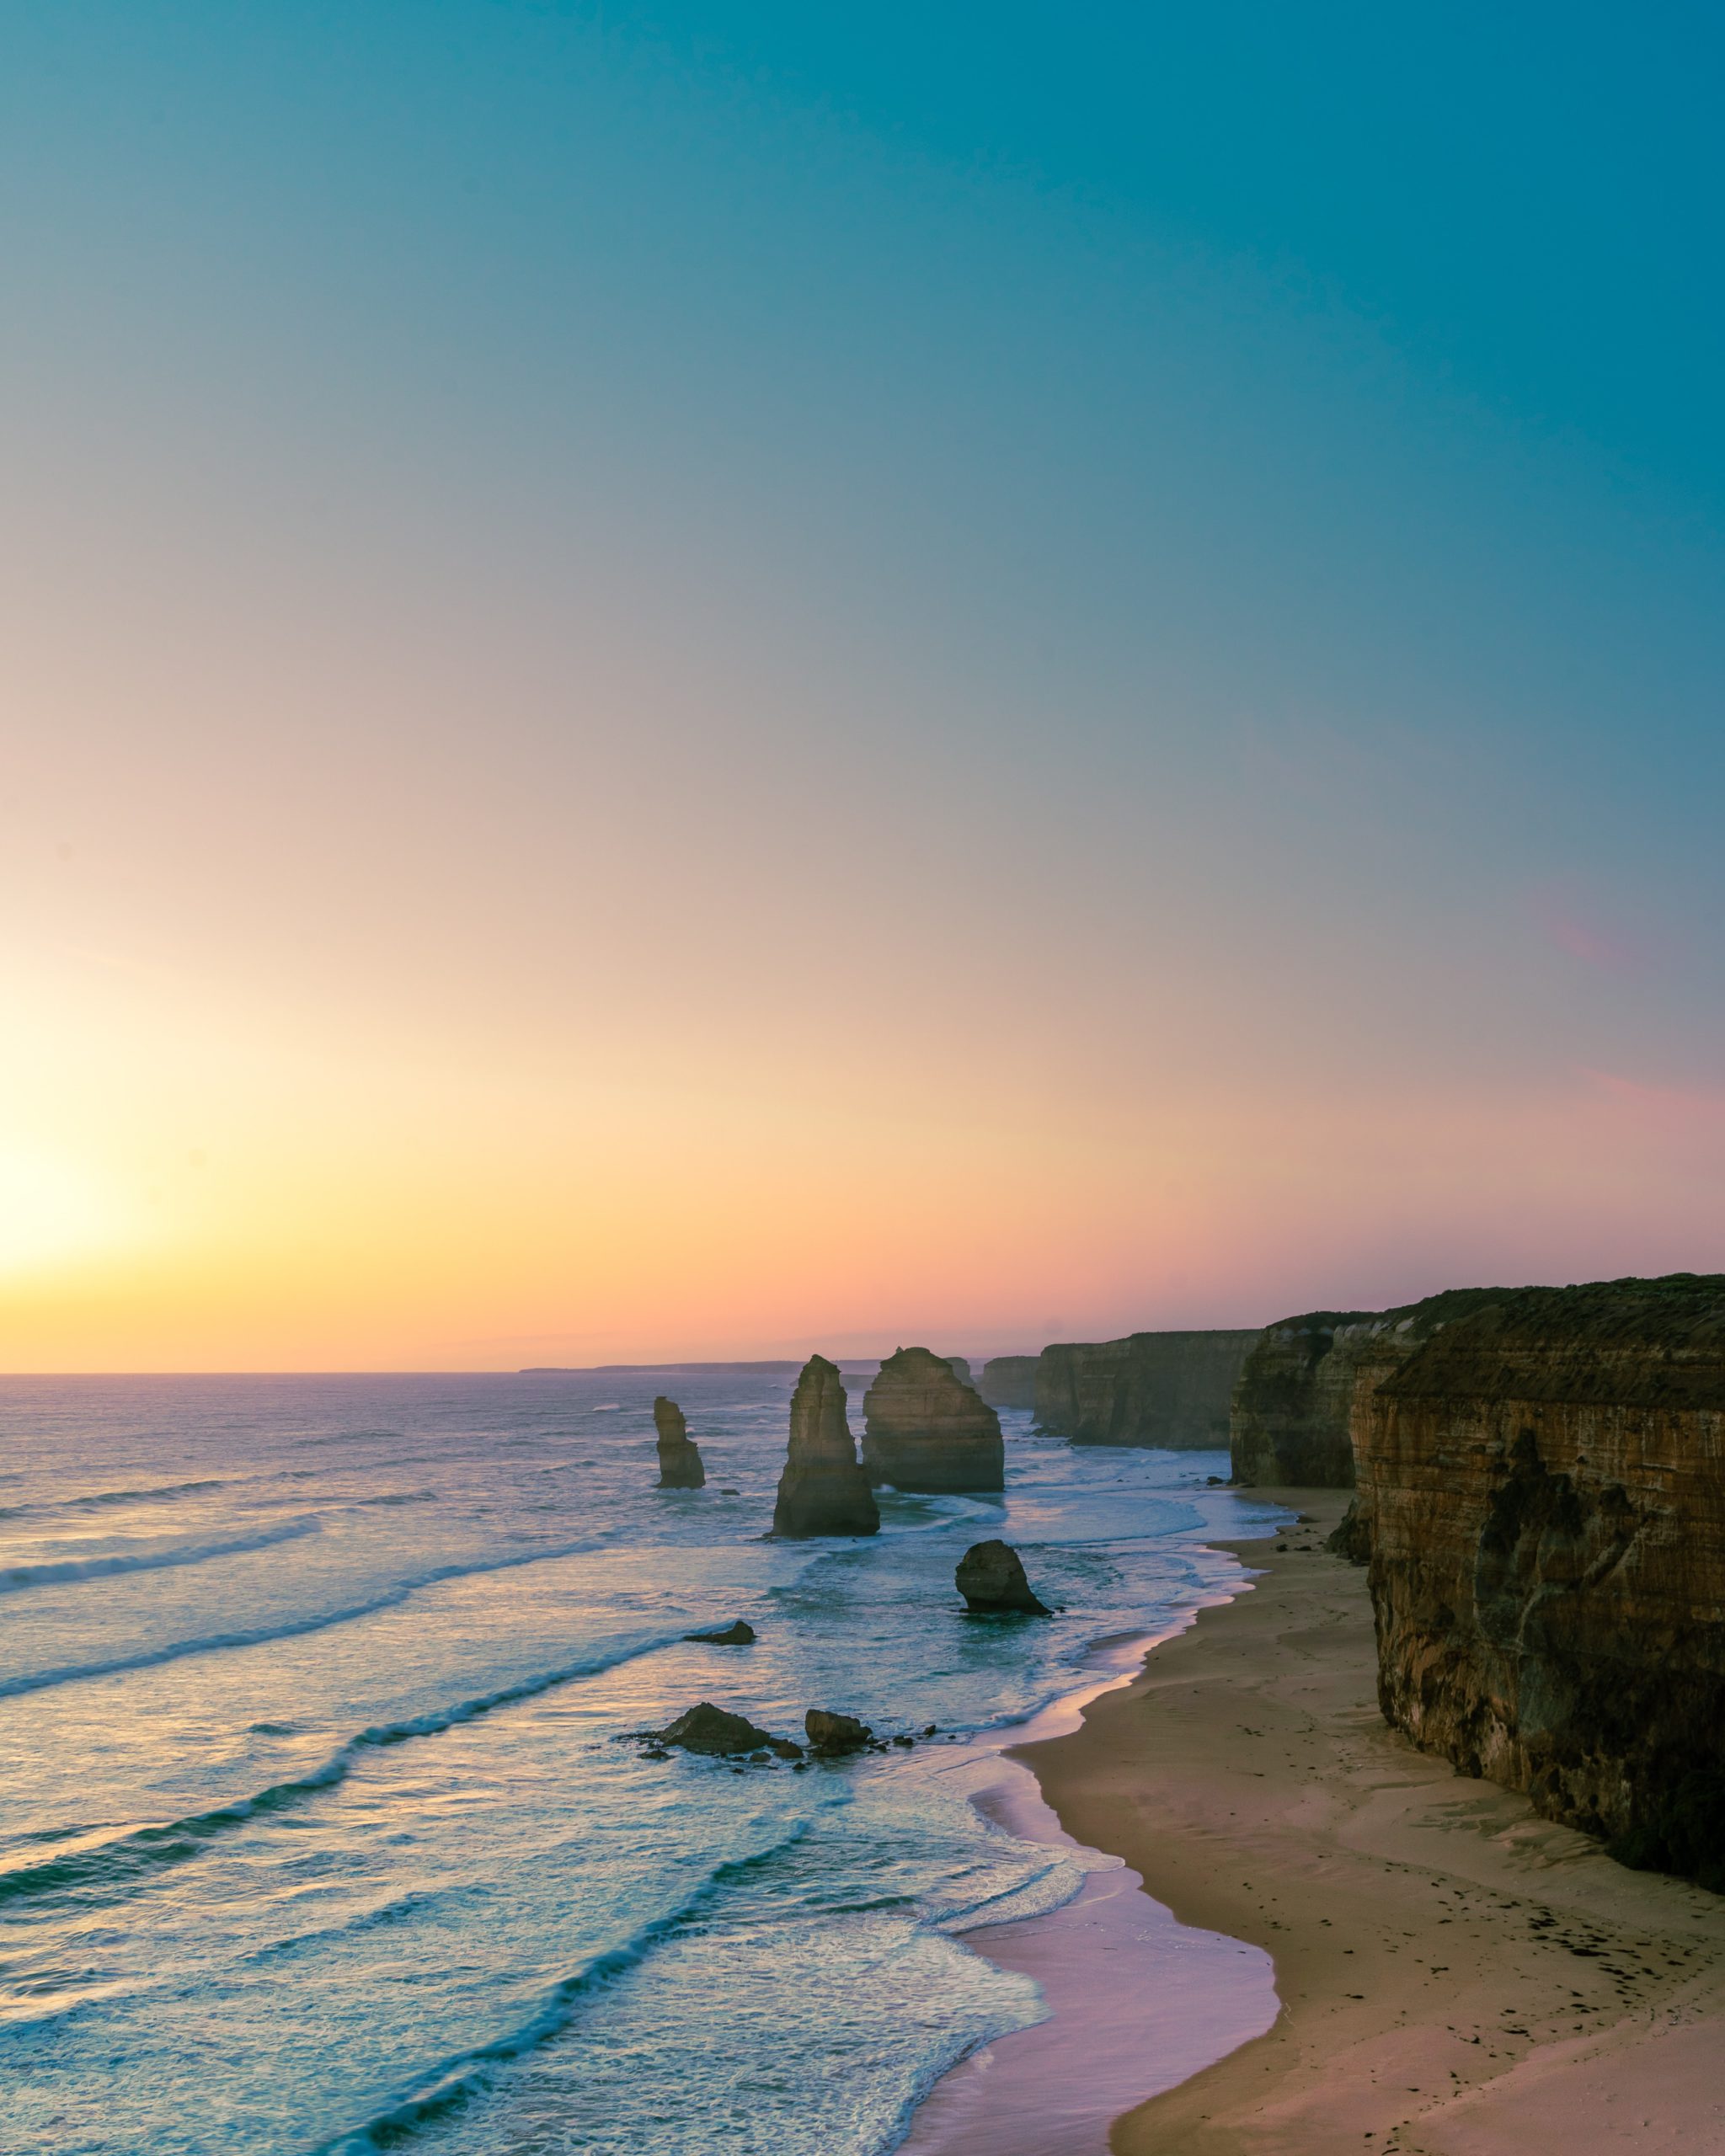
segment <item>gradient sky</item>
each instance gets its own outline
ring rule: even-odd
[[[59,0],[0,9],[0,1367],[15,1369],[483,1367],[933,1345],[975,1352],[1407,1298],[1447,1285],[1725,1266],[1725,606],[1721,26],[1701,7],[657,5],[415,0]]]

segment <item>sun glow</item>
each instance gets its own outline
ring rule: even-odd
[[[97,1253],[125,1239],[122,1209],[106,1195],[93,1176],[72,1162],[39,1150],[0,1149],[0,1276],[28,1274]]]

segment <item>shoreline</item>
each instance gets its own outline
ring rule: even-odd
[[[1258,1492],[1303,1515],[1281,1539],[1217,1543],[1258,1573],[1248,1591],[1201,1609],[1189,1627],[1156,1645],[1129,1684],[1092,1694],[1076,1732],[1014,1742],[1062,1829],[1080,1844],[1119,1855],[1181,1924],[1259,1948],[1273,1958],[1279,2009],[1270,2028],[1115,2118],[1107,2146],[1124,2156],[1329,2156],[1348,2148],[1404,2156],[1555,2156],[1620,2149],[1676,2156],[1725,2145],[1725,2093],[1716,2064],[1725,2035],[1725,1901],[1683,1882],[1622,1869],[1583,1835],[1537,1817],[1525,1799],[1419,1753],[1383,1724],[1375,1700],[1375,1649],[1364,1572],[1322,1549],[1348,1492]],[[1044,2156],[1081,2156],[1061,2143],[1044,2143]]]
[[[1083,1885],[1063,1903],[1031,1916],[975,1926],[958,1936],[985,1960],[1036,1981],[1049,2011],[1043,2020],[979,2046],[941,2076],[916,2105],[897,2156],[1108,2156],[1110,2127],[1117,2114],[1184,2081],[1271,2026],[1278,2009],[1270,1957],[1245,1942],[1180,1922],[1124,1860],[1074,1838],[1047,1802],[1024,1752],[1077,1732],[1090,1706],[1134,1683],[1149,1653],[1189,1630],[1202,1609],[1250,1589],[1245,1577],[1163,1631],[1122,1634],[1096,1640],[1083,1669],[1089,1680],[1056,1698],[1016,1728],[973,1739],[943,1771],[978,1776],[966,1797],[984,1816],[1022,1839],[1068,1849],[1087,1862]]]

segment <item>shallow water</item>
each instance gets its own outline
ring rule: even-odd
[[[786,1545],[766,1542],[792,1373],[0,1382],[0,2150],[254,2155],[414,2144],[443,2152],[721,2150],[867,2156],[896,2145],[918,2096],[970,2047],[1039,2018],[1036,1988],[968,1950],[965,1928],[1055,1906],[1077,1888],[1080,1858],[991,1827],[940,1772],[946,1734],[1001,1726],[1074,1686],[1087,1646],[1107,1634],[1156,1629],[1213,1593],[1234,1569],[1200,1539],[1247,1529],[1252,1508],[1204,1484],[1218,1455],[1071,1450],[1009,1416],[1006,1499],[884,1497],[878,1540]],[[703,1697],[792,1734],[811,1704],[859,1713],[884,1734],[939,1724],[943,1739],[839,1768],[734,1770],[718,1761],[647,1762],[622,1737]],[[1055,1621],[966,1619],[951,1584],[964,1546],[1002,1532],[1021,1547]],[[708,1465],[704,1492],[655,1492],[651,1396],[677,1396]],[[682,1633],[744,1616],[761,1636],[745,1651],[686,1644]]]

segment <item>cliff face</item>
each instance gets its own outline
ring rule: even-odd
[[[1462,1289],[1383,1311],[1317,1311],[1280,1321],[1266,1329],[1245,1362],[1232,1397],[1229,1438],[1234,1480],[1254,1486],[1350,1487],[1356,1482],[1353,1431],[1356,1414],[1379,1384],[1439,1329],[1510,1291]]]
[[[1381,1701],[1388,1721],[1462,1769],[1525,1790],[1544,1814],[1608,1836],[1626,1860],[1684,1871],[1725,1890],[1725,1276],[1680,1276],[1518,1292],[1439,1331],[1377,1388],[1361,1416],[1359,1508],[1372,1550],[1369,1575],[1379,1635]]]
[[[863,1465],[872,1481],[909,1491],[996,1490],[1004,1487],[1004,1451],[998,1417],[972,1388],[958,1378],[949,1362],[920,1347],[900,1349],[885,1361],[864,1399]]]
[[[1031,1408],[1035,1406],[1035,1385],[1039,1358],[1037,1355],[995,1357],[985,1363],[976,1386],[982,1398],[995,1407]]]
[[[1219,1447],[1227,1443],[1231,1395],[1245,1359],[1261,1336],[1254,1330],[1139,1333],[1103,1344],[1064,1343],[1046,1347],[1038,1362],[1033,1395],[1038,1424],[1076,1443],[1181,1448]]]
[[[678,1405],[665,1396],[655,1397],[653,1406],[660,1475],[660,1488],[699,1488],[705,1486],[704,1466],[697,1444],[687,1438],[686,1420]]]
[[[857,1461],[854,1440],[847,1423],[846,1392],[836,1365],[816,1354],[804,1367],[793,1396],[787,1461],[778,1487],[772,1533],[785,1537],[873,1534],[879,1530],[879,1512],[868,1478]]]

